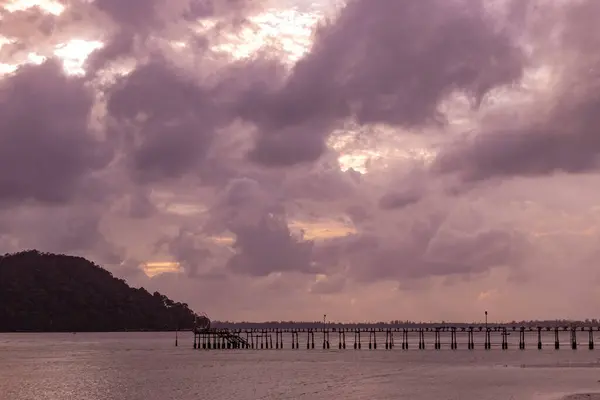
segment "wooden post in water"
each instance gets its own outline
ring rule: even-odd
[[[474,348],[474,336],[473,327],[469,327],[468,330],[468,348],[469,350],[473,350]]]
[[[484,349],[489,350],[491,349],[491,334],[490,327],[489,329],[486,325],[485,332],[485,336]]]
[[[451,349],[456,350],[458,346],[457,345],[457,332],[456,327],[452,327],[451,330]]]
[[[594,344],[593,331],[593,327],[589,327],[589,349],[592,350],[594,349]]]
[[[519,348],[522,350],[526,349],[525,348],[525,327],[521,327],[520,330]]]

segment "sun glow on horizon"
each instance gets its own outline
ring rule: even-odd
[[[140,267],[147,276],[151,278],[166,273],[178,273],[182,271],[180,264],[176,262],[164,261],[158,262],[149,262],[141,264]]]

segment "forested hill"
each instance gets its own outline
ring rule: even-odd
[[[0,331],[102,331],[187,329],[193,327],[195,315],[187,304],[177,303],[158,293],[151,294],[143,288],[137,289],[129,287],[124,280],[115,278],[110,272],[81,257],[43,253],[33,250],[19,253],[0,256]]]

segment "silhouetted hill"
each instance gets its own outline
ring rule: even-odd
[[[129,287],[124,280],[116,278],[108,271],[83,258],[43,253],[34,250],[0,256],[0,331],[110,331],[133,330],[160,330],[189,329],[193,327],[195,315],[188,305],[174,302],[158,292],[151,294],[143,288],[137,289]]]

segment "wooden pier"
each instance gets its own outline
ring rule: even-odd
[[[416,349],[454,350],[461,349],[474,350],[478,348],[489,350],[495,348],[506,350],[512,347],[522,350],[529,348],[541,349],[550,346],[557,350],[564,345],[576,351],[581,344],[591,350],[595,348],[594,339],[594,332],[600,332],[600,327],[582,326],[543,327],[489,326],[452,327],[448,326],[417,328],[327,328],[305,329],[221,329],[207,327],[195,328],[193,348],[202,350],[225,349],[265,350],[270,349],[337,349],[341,350],[349,348],[358,350],[363,349],[375,350],[380,349],[390,350],[398,348],[403,350]],[[509,336],[515,338],[509,341]],[[568,334],[568,339],[563,338]]]

